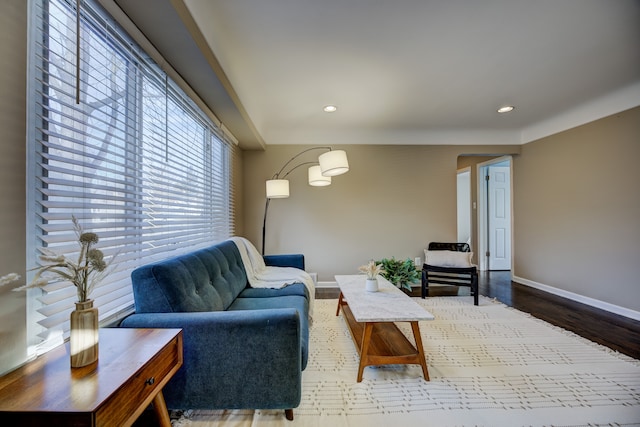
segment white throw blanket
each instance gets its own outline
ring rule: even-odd
[[[250,285],[255,288],[272,288],[279,289],[295,283],[303,283],[306,287],[309,293],[309,321],[312,317],[315,295],[315,286],[313,280],[310,275],[306,272],[297,268],[289,267],[280,267],[266,266],[262,256],[251,242],[245,238],[241,237],[233,237],[229,239],[235,243],[240,253]]]

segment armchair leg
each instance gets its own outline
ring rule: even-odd
[[[421,299],[425,299],[428,294],[428,273],[423,268],[422,272],[421,285]]]
[[[285,416],[287,420],[292,421],[294,419],[293,410],[294,409],[285,409]]]
[[[473,295],[474,293],[474,305],[477,306],[479,305],[479,300],[478,281],[478,277],[477,273],[473,273],[472,276],[471,280],[472,284],[471,284]]]

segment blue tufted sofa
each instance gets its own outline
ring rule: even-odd
[[[292,409],[299,405],[301,397],[301,375],[307,364],[309,335],[308,327],[309,293],[303,283],[296,283],[280,289],[253,288],[249,287],[242,259],[237,247],[231,240],[170,259],[137,268],[131,274],[136,311],[121,322],[120,327],[137,328],[182,328],[184,341],[184,364],[162,391],[169,409],[285,409],[287,418],[293,419]],[[264,258],[267,265],[289,266],[304,269],[304,255],[273,255]]]

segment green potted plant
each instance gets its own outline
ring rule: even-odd
[[[414,284],[419,283],[420,275],[411,259],[403,260],[397,260],[393,257],[391,258],[385,258],[379,261],[376,261],[376,264],[381,264],[384,271],[381,275],[399,288],[411,291],[412,289],[411,285]]]

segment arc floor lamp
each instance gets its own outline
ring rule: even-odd
[[[264,256],[265,248],[266,223],[269,204],[271,199],[278,198],[288,198],[290,194],[289,191],[289,182],[287,176],[292,172],[302,166],[309,165],[308,172],[308,183],[312,186],[326,186],[331,184],[331,177],[346,173],[349,169],[348,159],[345,151],[341,150],[332,150],[332,147],[314,147],[306,149],[297,154],[287,161],[280,170],[273,175],[270,179],[266,181],[266,198],[263,223],[262,236],[262,253]],[[304,154],[313,150],[328,150],[327,152],[320,154],[316,161],[303,161],[297,164],[291,165]]]

